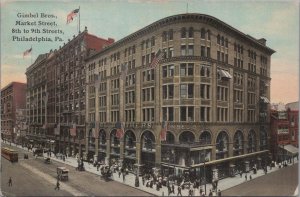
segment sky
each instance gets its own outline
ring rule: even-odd
[[[56,1],[38,0],[40,1],[28,0],[17,1],[9,0],[1,0],[1,89],[13,81],[26,82],[26,70],[35,60],[39,54],[47,53],[52,49],[57,49],[78,33],[77,27],[78,16],[70,23],[66,25],[67,15],[73,10],[80,7],[80,15],[81,31],[87,26],[88,32],[102,38],[113,38],[117,41],[134,32],[156,21],[168,16],[185,13],[198,13],[210,15],[219,19],[242,32],[250,35],[255,38],[265,38],[268,46],[276,51],[271,58],[271,103],[276,103],[281,102],[285,103],[294,102],[299,100],[299,0],[281,1],[276,0],[262,1],[246,1],[238,0],[234,1],[216,0],[107,0],[64,0]],[[28,37],[33,36],[47,36],[53,39],[52,43],[48,41],[43,42],[31,41],[13,41],[13,36],[24,36]],[[56,26],[36,26],[16,25],[17,21],[32,21],[55,22]],[[19,15],[25,15],[30,13],[33,15],[36,13],[44,13],[55,16],[55,18],[20,18]],[[41,30],[44,28],[55,30],[60,30],[63,32],[59,34],[35,33],[35,29]],[[32,54],[23,58],[23,52],[32,47]],[[29,30],[29,33],[23,33],[24,29]],[[22,33],[16,33],[18,28]],[[55,41],[55,36],[60,38]]]

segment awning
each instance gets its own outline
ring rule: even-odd
[[[279,145],[280,148],[283,148],[292,155],[294,155],[298,154],[298,148],[290,144],[286,145],[282,146],[284,145]]]
[[[224,70],[221,69],[218,71],[221,77],[222,78],[226,78],[230,79],[233,77],[229,74],[230,73]]]
[[[263,102],[264,103],[270,103],[269,99],[265,97],[261,96],[260,98]]]

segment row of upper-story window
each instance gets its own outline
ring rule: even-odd
[[[193,99],[198,98],[212,100],[212,89],[210,84],[201,83],[198,91],[196,91],[196,86],[192,83],[187,83],[183,84],[180,84],[177,86],[179,95],[179,99]],[[162,86],[162,90],[161,94],[163,100],[173,100],[175,97],[175,84],[167,84]],[[153,87],[142,88],[141,95],[141,102],[154,101],[157,97],[155,94],[155,88]],[[217,101],[229,101],[229,88],[225,86],[217,86],[216,95]],[[233,100],[234,103],[244,103],[244,90],[234,89],[233,94],[234,95]],[[135,97],[136,95],[134,90],[129,91],[125,91],[125,104],[130,104],[135,103]],[[252,92],[247,92],[247,104],[253,105],[257,103],[256,98],[256,93]],[[111,94],[111,105],[119,105],[119,93]],[[107,103],[106,102],[106,95],[100,95],[99,98],[100,107],[105,107]],[[91,105],[95,108],[95,102]],[[198,92],[199,95],[196,95],[196,92]]]
[[[140,45],[142,50],[155,46],[157,37],[153,36],[150,38],[142,40]],[[181,38],[194,38],[194,32],[199,31],[194,29],[193,27],[188,28],[184,27],[180,29]],[[218,34],[216,37],[217,44],[224,47],[228,48],[229,44],[229,39],[222,35]],[[174,35],[175,31],[172,29],[167,30],[169,31],[164,31],[162,34],[162,42],[164,42],[168,40],[170,41],[174,39]],[[211,32],[209,29],[201,28],[200,33],[200,38],[202,39],[211,40]],[[124,57],[126,57],[131,51],[134,55],[136,48],[136,44],[135,44],[130,47],[123,49],[124,51]],[[238,44],[234,41],[234,51],[236,51],[239,53],[243,54],[244,49],[243,45]],[[115,61],[120,59],[120,51],[119,51],[110,55],[111,59],[111,62]],[[256,53],[253,49],[248,49],[248,57],[252,58],[252,59],[256,60]],[[105,57],[100,60],[99,60],[99,65],[103,65],[104,64],[100,62],[105,62],[106,65],[106,57]],[[263,55],[260,55],[264,57],[263,61],[261,57],[261,61],[267,62],[267,58]]]
[[[192,121],[208,122],[212,120],[211,107],[207,106],[202,106],[196,109],[196,106],[181,106],[179,109],[180,112],[177,117],[178,121],[186,122],[187,121]],[[247,109],[247,121],[244,117],[244,109],[234,109],[233,114],[233,122],[245,122],[243,121],[251,122],[255,122],[257,118],[255,109]],[[217,107],[217,113],[215,114],[217,122],[229,122],[229,111],[227,107]],[[150,121],[150,122],[155,120],[155,108],[149,107],[145,108],[142,108],[141,115],[141,121]],[[169,121],[175,121],[175,112],[174,107],[161,107],[162,116],[162,120]],[[136,121],[136,109],[126,109],[124,118],[126,122],[131,122]],[[111,110],[110,113],[111,117],[110,118],[111,122],[115,122],[120,121],[119,114],[119,110]],[[107,110],[104,111],[100,111],[99,114],[100,121],[107,122]],[[89,121],[95,121],[95,113],[89,113]]]
[[[179,66],[179,76],[189,76],[193,77],[195,73],[195,67],[194,63],[181,63]],[[171,65],[167,65],[162,67],[162,77],[164,78],[171,77],[175,76],[175,66],[176,65],[172,64]],[[150,69],[142,72],[142,82],[154,81],[155,79],[155,71],[154,69]],[[211,67],[208,65],[201,65],[200,68],[200,76],[203,77],[211,78]],[[243,74],[238,72],[234,72],[233,77],[233,83],[236,85],[243,85],[244,78]],[[131,74],[127,75],[125,81],[125,86],[128,86],[135,85],[136,81],[134,72]],[[248,76],[247,81],[248,88],[256,88],[256,77],[252,76]],[[111,80],[111,89],[118,89],[119,87],[119,79],[115,79]],[[105,91],[106,89],[106,82],[98,82],[96,83],[100,83],[100,91]],[[221,80],[223,76],[221,76],[218,71],[218,79]]]

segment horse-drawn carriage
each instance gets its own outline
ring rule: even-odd
[[[108,165],[104,165],[102,166],[101,166],[100,170],[102,177],[107,178],[111,177],[112,173],[112,171]]]

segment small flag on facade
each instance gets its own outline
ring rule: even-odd
[[[120,77],[123,81],[126,80],[127,73],[128,71],[128,67],[127,63],[123,63],[121,66],[121,76]]]
[[[166,141],[166,136],[168,128],[168,123],[165,121],[162,122],[162,127],[160,135],[161,141]]]
[[[116,133],[116,137],[120,139],[121,138],[123,137],[124,133],[124,126],[122,122],[117,122],[116,125],[117,130]]]
[[[24,52],[23,53],[23,58],[28,55],[32,52],[32,46],[31,48],[27,50]]]
[[[67,24],[68,24],[73,21],[73,19],[77,14],[78,12],[79,14],[79,9],[76,9],[72,11],[67,15]]]
[[[149,67],[151,68],[155,68],[158,64],[161,59],[163,58],[163,54],[160,49],[159,49],[152,61]]]

